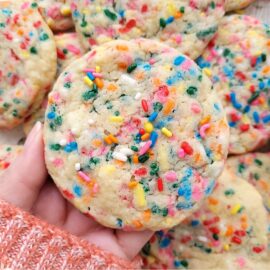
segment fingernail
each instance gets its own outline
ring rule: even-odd
[[[25,146],[26,149],[34,140],[37,134],[40,132],[42,125],[40,121],[38,121],[32,129],[28,136],[27,137],[26,141],[24,146]]]

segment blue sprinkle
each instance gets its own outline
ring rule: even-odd
[[[194,203],[188,202],[180,202],[178,203],[177,203],[176,207],[178,210],[185,209],[191,209],[193,207]]]
[[[227,66],[226,65],[223,69],[223,71],[225,75],[226,76],[230,78],[232,78],[234,74],[233,75],[233,70],[231,69]]]
[[[220,110],[219,104],[215,103],[214,106],[214,107],[217,111],[221,111]]]
[[[207,196],[212,193],[215,186],[215,182],[216,181],[212,180],[205,191],[206,196]]]
[[[191,226],[194,227],[198,226],[200,224],[199,220],[192,220],[191,222]]]
[[[250,110],[250,106],[248,105],[247,104],[243,110],[243,113],[248,113]]]
[[[204,58],[200,56],[200,57],[196,59],[196,63],[198,64],[200,68],[210,67],[210,63],[204,60]]]
[[[73,187],[73,191],[74,193],[77,197],[81,197],[82,195],[82,188],[80,186],[76,185]]]
[[[149,64],[145,64],[143,67],[144,70],[146,71],[150,71],[151,69],[151,65]]]
[[[234,107],[239,110],[243,107],[242,106],[241,104],[237,102],[236,98],[236,94],[233,92],[230,93],[231,102]]]
[[[159,122],[155,124],[155,128],[160,129],[161,129],[165,126],[166,126],[165,122],[163,121],[159,121]]]
[[[119,218],[117,218],[117,225],[118,227],[122,227],[122,220]]]
[[[261,90],[265,88],[265,84],[262,80],[259,84],[259,89]]]
[[[214,77],[213,75],[213,82],[215,83],[220,81],[219,77],[215,75]]]
[[[161,248],[165,248],[169,246],[170,242],[171,242],[169,238],[165,238],[161,240],[160,244],[159,244]]]
[[[268,79],[267,84],[267,86],[270,86],[270,79]]]
[[[260,117],[258,112],[256,111],[254,111],[253,114],[253,118],[256,124],[258,124],[260,121]]]
[[[270,114],[265,116],[262,118],[263,123],[266,124],[270,122]]]
[[[3,14],[8,15],[6,16],[10,16],[12,13],[12,11],[10,9],[6,8],[5,8],[1,10]]]
[[[47,114],[47,118],[50,119],[54,119],[56,115],[55,112],[50,112]]]
[[[90,80],[94,81],[95,79],[94,75],[90,72],[87,72],[87,75]]]
[[[160,231],[157,231],[156,234],[160,237],[161,237],[165,234],[164,233],[161,229]]]
[[[231,127],[235,127],[237,123],[235,122],[229,122],[229,126]]]
[[[185,192],[184,188],[180,187],[178,190],[178,195],[180,196],[184,196]]]
[[[158,138],[158,133],[155,131],[153,131],[150,136],[150,138],[151,142],[152,142],[150,147],[152,147],[150,148],[154,147]]]
[[[174,17],[172,16],[170,16],[166,21],[167,24],[169,24],[173,22],[174,21]]]
[[[212,152],[209,148],[205,148],[205,150],[207,157],[209,157],[210,159]]]
[[[179,66],[180,65],[186,60],[185,57],[181,56],[177,56],[179,57],[175,58],[174,63],[174,65]]]
[[[154,112],[149,116],[148,120],[151,122],[155,121],[155,120],[157,117],[158,116],[158,112],[154,111],[156,112]]]
[[[169,77],[167,80],[167,84],[169,85],[173,85],[174,82],[173,78]]]
[[[64,151],[69,153],[73,151],[77,150],[77,143],[76,142],[72,142],[68,144],[64,147]]]
[[[181,261],[174,261],[174,266],[178,268],[179,267],[181,266]]]
[[[119,13],[120,17],[123,18],[125,17],[125,11],[124,10],[120,10]]]
[[[255,78],[253,79],[257,78],[257,73],[253,73],[252,76],[252,78]]]
[[[186,177],[189,178],[193,175],[192,167],[191,169],[190,167],[186,169]]]

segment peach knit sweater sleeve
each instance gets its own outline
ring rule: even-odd
[[[107,252],[56,227],[48,224],[29,214],[5,202],[0,200],[0,269],[25,270],[42,270],[59,270],[116,269],[138,269],[140,266],[140,259],[138,258],[132,262],[121,259]]]

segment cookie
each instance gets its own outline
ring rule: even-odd
[[[57,76],[59,76],[64,69],[71,63],[75,60],[82,56],[86,52],[81,46],[78,40],[76,33],[65,33],[56,35],[55,34],[55,38],[57,50]],[[23,126],[24,133],[27,135],[31,130],[37,121],[41,121],[40,122],[44,123],[44,115],[46,110],[47,104],[47,98],[45,98],[41,106],[35,112],[25,119]]]
[[[172,0],[168,1],[158,0],[139,0],[135,1],[131,0],[118,1],[100,0],[70,0],[73,18],[77,32],[79,33],[82,43],[86,49],[91,49],[93,45],[99,45],[115,39],[121,39],[128,40],[141,37],[155,39],[164,42],[172,47],[176,48],[182,53],[189,56],[193,59],[197,58],[203,51],[205,47],[217,31],[218,24],[224,13],[224,0],[205,0],[201,1],[185,0]]]
[[[0,175],[4,172],[17,157],[22,152],[23,148],[23,146],[15,145],[0,145]]]
[[[227,166],[232,172],[236,174],[240,177],[246,180],[256,188],[262,196],[264,201],[265,206],[269,212],[270,210],[270,153],[249,153],[251,154],[239,155],[241,156],[230,157],[227,162]]]
[[[45,89],[53,82],[56,71],[56,48],[52,33],[41,17],[38,11],[37,6],[29,1],[0,1],[0,37],[1,41],[0,46],[0,62],[2,63],[0,69],[0,128],[12,128],[18,125],[32,112],[34,108],[40,104],[45,94]]]
[[[65,31],[71,29],[73,26],[73,22],[71,16],[71,11],[70,7],[66,2],[68,1],[64,0],[34,0],[35,3],[39,6],[39,10],[49,26],[53,31]]]
[[[225,0],[225,9],[227,12],[230,11],[242,9],[246,7],[250,4],[256,0]]]
[[[229,153],[239,154],[249,152],[265,144],[270,135],[270,81],[269,77],[270,73],[270,27],[256,19],[248,16],[233,15],[224,18],[221,23],[217,34],[202,56],[196,61],[210,77],[227,113],[227,117],[230,127],[230,144]]]
[[[209,79],[202,72],[194,62],[174,49],[155,41],[142,39],[133,41],[117,41],[109,42],[97,47],[82,58],[69,65],[61,75],[49,96],[45,122],[45,152],[47,167],[52,177],[64,196],[83,212],[93,217],[104,226],[115,228],[141,230],[146,228],[154,230],[171,227],[177,224],[193,211],[205,196],[210,195],[216,179],[221,171],[227,154],[228,128],[224,111],[216,96]]]
[[[142,252],[145,268],[156,269],[173,269],[177,268],[196,269],[252,269],[248,266],[261,264],[264,265],[270,265],[267,261],[267,213],[263,205],[262,199],[260,195],[253,186],[248,183],[226,169],[219,178],[216,186],[212,194],[204,202],[201,208],[194,213],[182,223],[173,229],[160,231],[156,233],[144,248]]]

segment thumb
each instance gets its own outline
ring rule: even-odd
[[[44,183],[46,179],[47,174],[45,165],[44,156],[42,133],[42,126],[39,121],[32,130],[28,136],[22,153],[10,166],[0,177],[0,199],[2,199],[26,210],[30,210],[32,207],[38,195],[40,190]]]

